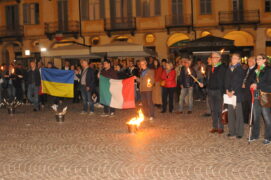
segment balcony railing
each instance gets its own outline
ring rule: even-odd
[[[249,11],[223,11],[219,12],[219,24],[222,25],[232,25],[249,24],[256,24],[260,23],[260,14],[259,10],[251,10]]]
[[[184,27],[188,27],[192,26],[192,22],[191,15],[189,14],[184,14],[180,15],[169,15],[165,17],[165,20],[166,28],[173,28]]]
[[[0,26],[0,38],[16,38],[24,36],[24,26],[20,25],[17,27],[11,27],[13,28],[6,26]]]
[[[54,34],[58,33],[67,34],[75,34],[79,33],[80,26],[78,21],[66,21],[62,22],[55,22],[45,23],[45,33],[48,34]]]
[[[135,31],[136,29],[136,18],[134,17],[113,17],[115,18],[105,19],[104,24],[105,31],[110,31],[108,32],[115,31]]]

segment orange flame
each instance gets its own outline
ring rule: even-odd
[[[11,71],[11,72],[13,75],[15,71],[14,67]]]
[[[221,55],[224,53],[225,49],[221,49],[221,52],[220,50]]]
[[[202,65],[201,68],[201,73],[204,74],[205,74],[205,71]]]
[[[4,67],[2,65],[1,68],[2,72],[4,69]]]
[[[188,67],[187,71],[190,76],[191,74],[190,67],[189,69]]]
[[[136,125],[138,128],[140,125],[144,120],[144,114],[143,114],[141,109],[139,109],[138,114],[138,116],[133,118],[125,124],[130,125]]]

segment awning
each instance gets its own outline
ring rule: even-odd
[[[77,44],[70,44],[72,45],[68,45],[55,48],[50,49],[45,52],[41,52],[41,56],[44,57],[55,57],[69,59],[76,59],[76,58],[80,59],[84,58],[93,59],[101,58],[101,56],[99,56],[96,54],[91,54],[90,51],[90,47]]]
[[[110,44],[108,44],[97,46],[91,47],[91,51],[90,52],[94,54],[98,54],[102,56],[113,57],[141,57],[154,56],[155,54],[156,53],[147,48],[142,45],[134,44],[126,42],[121,41],[117,41]]]

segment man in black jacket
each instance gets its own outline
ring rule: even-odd
[[[213,127],[210,131],[210,133],[214,133],[219,132],[217,133],[221,134],[224,132],[224,127],[221,121],[221,117],[223,100],[223,93],[225,92],[224,85],[224,80],[226,69],[225,65],[221,63],[221,54],[217,52],[214,52],[211,54],[212,68],[207,81],[208,99],[211,111],[212,118],[213,122]]]
[[[88,61],[86,60],[81,60],[82,71],[81,75],[80,84],[81,95],[83,100],[83,112],[82,110],[81,114],[86,114],[88,111],[88,105],[90,105],[90,110],[89,115],[93,115],[94,113],[94,105],[91,95],[95,88],[95,83],[94,70],[91,68],[89,68]]]
[[[41,83],[40,71],[39,70],[36,66],[36,62],[35,61],[31,61],[30,64],[30,69],[27,74],[27,78],[28,92],[27,90],[28,95],[28,99],[33,103],[34,107],[33,111],[37,111],[41,108],[39,108],[39,103],[38,98],[39,90]]]
[[[256,76],[255,71],[257,68],[256,64],[256,60],[255,57],[250,57],[248,60],[248,65],[249,67],[245,73],[246,74],[244,79],[243,82],[242,89],[243,87],[244,97],[242,104],[243,110],[244,122],[248,124],[249,120],[249,117],[251,109],[252,98],[251,94],[250,89],[251,84],[254,82],[255,76]]]

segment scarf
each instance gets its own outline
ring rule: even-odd
[[[215,68],[221,65],[222,63],[223,62],[219,62],[215,65],[212,65],[212,74],[214,72]]]

